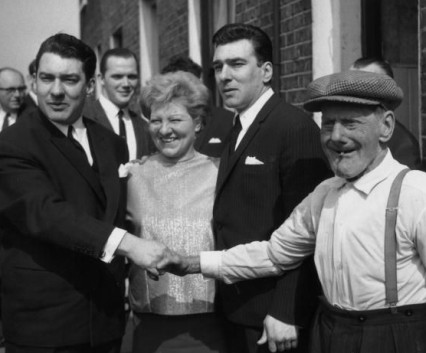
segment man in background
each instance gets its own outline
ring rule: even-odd
[[[130,104],[137,91],[139,82],[139,70],[136,56],[133,52],[126,48],[115,48],[107,51],[102,57],[100,64],[100,76],[102,91],[99,99],[95,101],[91,100],[87,101],[84,112],[86,116],[113,131],[125,140],[129,151],[129,159],[132,160],[152,153],[155,149],[148,132],[148,124],[144,119],[130,108]]]
[[[35,83],[36,65],[35,59],[29,64],[28,69],[27,81],[28,85],[28,91],[24,98],[24,103],[25,109],[33,109],[37,108],[38,105],[37,98],[35,91],[34,92],[35,87]]]
[[[394,158],[401,163],[406,165],[412,169],[421,169],[420,147],[418,142],[414,135],[400,122],[396,118],[395,123],[395,128],[392,136],[388,144],[388,146]],[[389,77],[394,78],[392,67],[386,60],[372,57],[364,57],[356,60],[351,67],[352,70],[360,70],[388,75]]]
[[[0,131],[3,131],[16,122],[20,115],[23,107],[24,99],[26,88],[23,76],[18,70],[9,67],[0,68]]]

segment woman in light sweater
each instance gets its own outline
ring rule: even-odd
[[[151,136],[158,150],[156,154],[130,166],[128,184],[128,218],[132,232],[144,238],[159,240],[175,251],[188,255],[197,254],[201,251],[214,249],[213,235],[211,225],[215,186],[219,161],[196,152],[193,146],[197,135],[203,127],[203,122],[209,110],[209,92],[199,79],[190,73],[180,71],[154,77],[142,90],[142,103],[149,112],[149,127]],[[215,282],[210,280],[203,279],[201,275],[194,275],[183,277],[165,274],[156,281],[149,278],[146,272],[134,266],[130,272],[130,289],[129,296],[136,323],[133,341],[133,352],[149,353],[154,352],[224,352],[220,323],[214,312]]]

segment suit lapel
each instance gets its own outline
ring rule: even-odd
[[[112,131],[113,131],[113,127],[107,116],[105,111],[99,101],[100,100],[96,100],[94,103],[95,110],[96,114],[95,113],[94,120],[95,120],[99,123],[107,128]]]
[[[88,160],[83,159],[81,153],[72,145],[71,141],[58,130],[59,134],[55,134],[50,137],[52,142],[64,156],[74,167],[80,174],[90,185],[101,202],[104,203],[105,201],[105,197],[102,188],[96,175],[87,161]]]
[[[91,142],[92,152],[96,159],[99,171],[99,180],[106,198],[105,202],[106,204],[105,219],[114,219],[118,208],[119,202],[120,186],[118,176],[117,178],[118,172],[113,156],[116,154],[112,150],[111,141],[106,141],[104,134],[100,131],[98,126],[87,119],[85,119],[88,134]]]
[[[266,103],[262,108],[251,125],[241,141],[240,142],[237,148],[230,158],[228,156],[229,140],[228,142],[221,159],[221,168],[219,168],[217,187],[217,194],[219,194],[224,184],[234,168],[236,164],[240,159],[243,153],[247,148],[252,140],[254,138],[261,127],[261,125],[270,113],[279,102],[279,98],[275,93]]]

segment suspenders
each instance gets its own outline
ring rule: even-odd
[[[385,263],[385,279],[386,303],[390,306],[392,313],[397,313],[396,305],[398,301],[397,280],[396,251],[396,232],[395,228],[398,210],[398,203],[403,179],[410,169],[406,168],[399,173],[393,182],[391,188],[387,204],[386,212],[385,233],[384,255]]]

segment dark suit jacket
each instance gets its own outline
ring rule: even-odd
[[[145,121],[133,111],[129,110],[130,117],[133,124],[134,129],[136,138],[137,150],[137,158],[140,158],[145,155],[149,155],[156,151],[155,146],[149,134],[148,125],[146,121]],[[105,112],[100,103],[99,100],[94,101],[87,99],[84,110],[84,116],[85,116],[113,131],[113,128],[108,119]]]
[[[195,149],[199,152],[206,155],[217,158],[221,157],[226,141],[226,139],[233,125],[233,121],[234,113],[222,108],[216,107],[211,107],[211,115],[207,120],[205,126],[198,136],[194,144]]]
[[[420,147],[418,142],[414,136],[403,124],[396,120],[396,122],[393,134],[388,144],[388,146],[394,158],[399,162],[406,165],[412,169],[421,169]]]
[[[85,157],[38,109],[31,116],[12,126],[0,135],[0,222],[5,256],[2,268],[3,326],[5,339],[16,344],[34,346],[63,346],[90,342],[95,345],[122,337],[124,330],[123,295],[124,261],[117,256],[110,265],[98,260],[115,225],[122,226],[124,221],[125,199],[125,182],[118,178],[118,167],[128,159],[125,143],[120,138],[103,127],[87,119],[85,121],[93,155],[97,165],[97,173],[87,162]]]
[[[239,244],[269,239],[273,231],[280,226],[289,215],[294,207],[322,180],[331,175],[324,158],[320,144],[319,130],[311,118],[300,110],[286,103],[274,94],[262,108],[230,159],[226,148],[223,153],[219,170],[214,211],[214,227],[218,249],[227,249]],[[308,261],[302,267],[279,277],[252,280],[230,285],[219,283],[220,301],[227,316],[231,321],[244,325],[261,328],[264,318],[268,314],[282,321],[302,326],[307,325],[315,307],[319,287],[312,261]],[[264,165],[247,165],[245,161],[249,157],[255,157]]]

